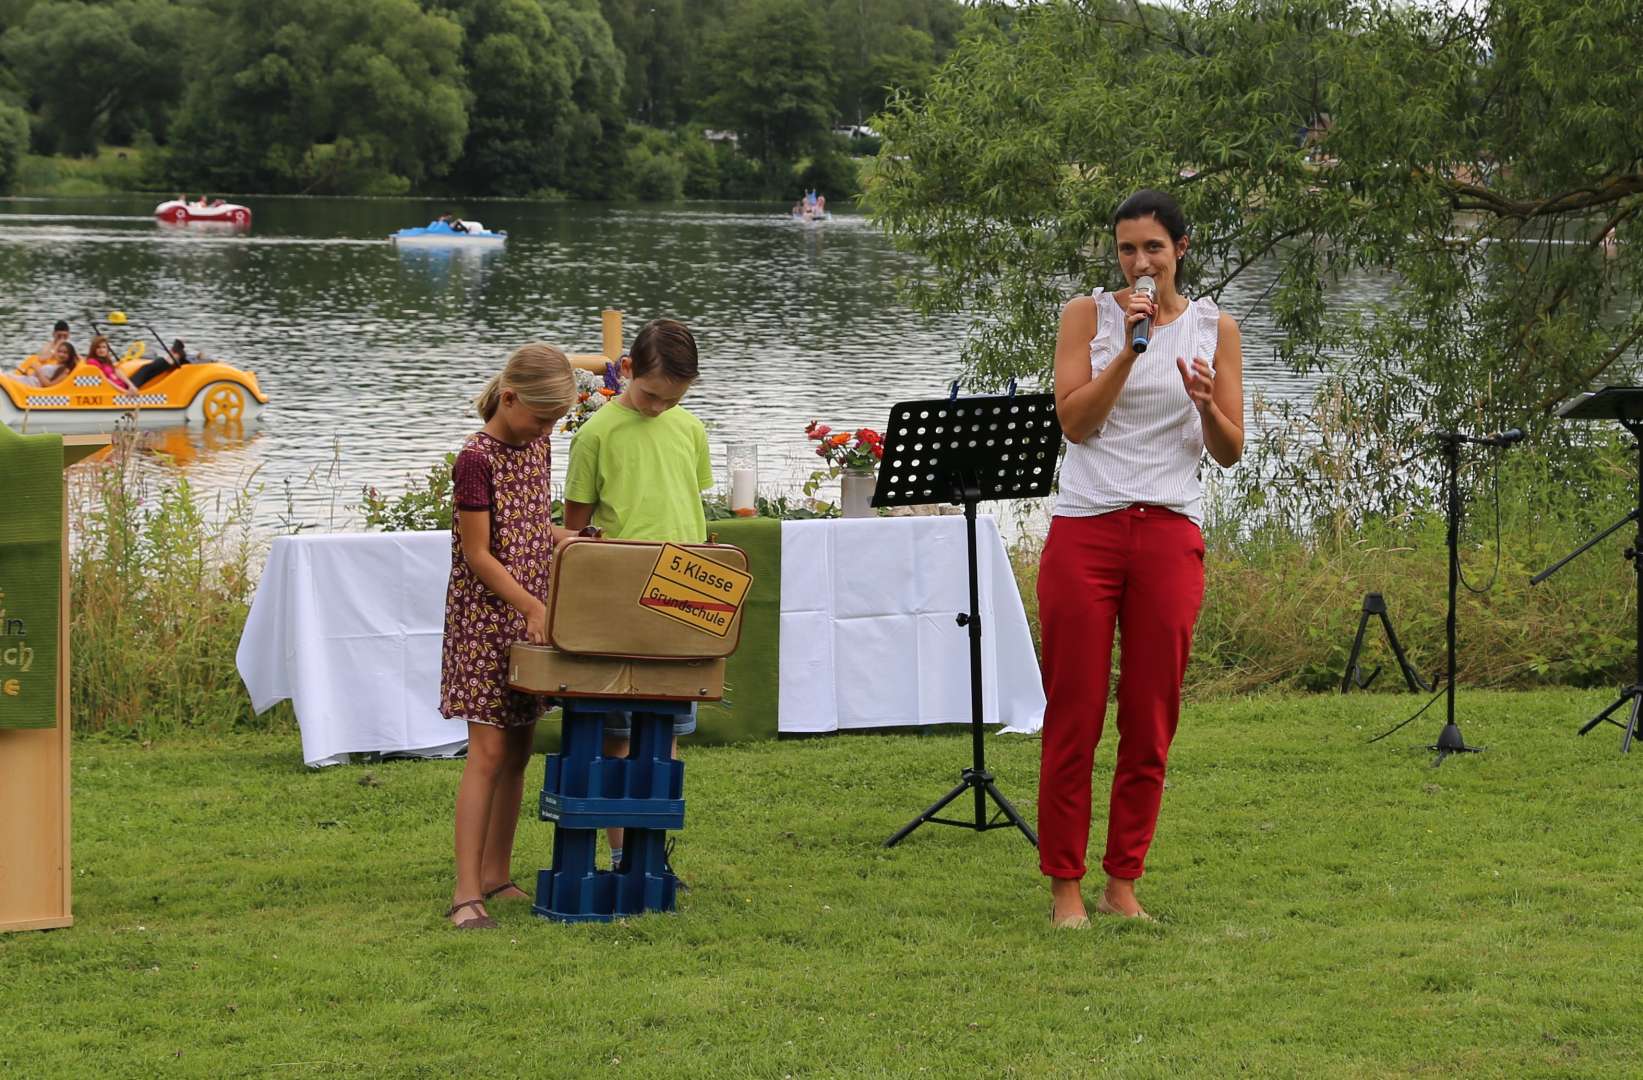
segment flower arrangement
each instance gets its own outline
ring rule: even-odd
[[[565,418],[561,430],[565,432],[573,432],[583,425],[604,404],[620,394],[625,389],[616,363],[607,362],[602,376],[579,369],[574,371],[577,388],[577,398],[570,411]]]
[[[805,430],[807,437],[818,443],[816,454],[828,462],[834,472],[847,471],[871,471],[883,455],[883,436],[868,427],[853,432],[833,432],[830,427],[812,420]]]

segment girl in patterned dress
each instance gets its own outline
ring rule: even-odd
[[[544,698],[511,690],[507,684],[508,650],[516,640],[544,644],[548,569],[553,547],[572,532],[553,525],[550,516],[550,433],[575,400],[575,382],[567,357],[551,346],[533,342],[514,351],[476,401],[486,425],[467,439],[453,466],[452,564],[447,595],[441,677],[441,712],[445,717],[467,721],[468,751],[455,809],[456,886],[447,916],[458,929],[485,929],[497,926],[484,907],[487,900],[529,898],[510,878],[511,854],[535,723],[545,706]]]

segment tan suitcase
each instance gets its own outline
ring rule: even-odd
[[[742,606],[750,583],[745,552],[727,545],[676,545],[644,541],[574,539],[559,546],[552,561],[546,606],[548,643],[562,653],[630,659],[667,660],[721,658],[734,652],[740,639]]]
[[[510,650],[509,684],[517,690],[557,697],[632,698],[658,700],[690,700],[713,701],[722,699],[726,659],[722,658],[659,661],[573,655],[548,647],[516,642]]]

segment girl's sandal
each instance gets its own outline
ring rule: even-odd
[[[512,889],[519,893],[519,897],[507,896],[501,899],[530,899],[530,895],[513,881],[509,880],[483,893],[482,900],[488,901],[507,891],[508,889]]]
[[[460,930],[497,929],[499,925],[496,920],[483,913],[482,900],[477,898],[453,905],[444,915],[448,920],[465,908],[472,908],[475,912],[474,916],[453,923],[454,928]]]

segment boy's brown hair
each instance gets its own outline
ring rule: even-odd
[[[634,377],[641,377],[658,372],[670,378],[683,381],[693,381],[700,375],[696,342],[690,330],[682,323],[672,319],[658,318],[647,322],[638,333],[629,354],[631,373]]]

